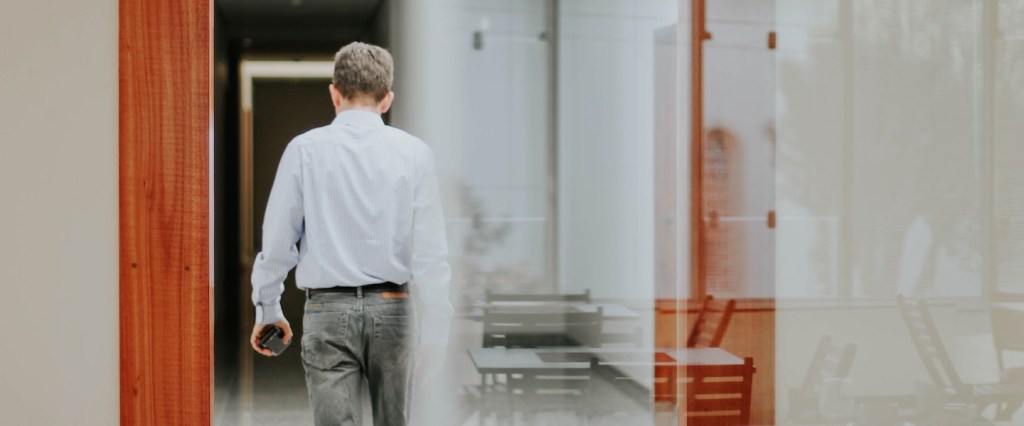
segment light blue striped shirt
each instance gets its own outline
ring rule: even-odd
[[[344,110],[329,125],[311,130],[293,139],[284,151],[271,191],[264,218],[262,251],[256,256],[251,278],[257,323],[270,324],[284,319],[280,302],[286,275],[297,264],[296,281],[300,289],[357,286],[383,282],[408,283],[419,321],[422,344],[446,344],[452,308],[449,298],[450,271],[443,213],[439,196],[432,152],[424,142],[398,129],[385,125],[380,116],[368,111]],[[295,247],[301,238],[301,250]]]

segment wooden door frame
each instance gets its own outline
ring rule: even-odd
[[[211,423],[213,371],[212,351],[211,210],[212,51],[212,0],[153,1],[119,0],[119,193],[120,419],[121,425],[202,425]]]
[[[703,58],[704,42],[711,37],[706,30],[706,0],[691,0],[690,5],[691,26],[690,43],[690,139],[690,260],[690,299],[696,301],[702,300],[707,293],[706,282],[706,268],[703,260],[706,247],[703,222],[704,221],[703,166],[704,151],[703,146],[704,135],[703,114]]]

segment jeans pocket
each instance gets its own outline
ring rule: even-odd
[[[303,335],[301,339],[302,348],[301,355],[304,363],[311,367],[323,370],[331,369],[347,360],[346,346],[348,317],[345,313],[332,312],[324,313],[306,314],[303,319]]]
[[[385,371],[395,371],[407,368],[410,364],[411,356],[415,341],[416,331],[415,317],[411,315],[383,315],[374,317],[373,321],[374,327],[374,342],[375,352],[381,357],[380,362]]]
[[[383,315],[374,317],[374,338],[385,341],[395,341],[399,342],[408,340],[413,333],[411,328],[415,326],[413,317],[409,315]]]

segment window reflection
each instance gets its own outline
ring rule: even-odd
[[[1024,342],[1015,337],[1024,320],[1024,123],[1024,1],[802,0],[726,0],[679,2],[672,0],[385,0],[376,34],[388,43],[399,65],[398,101],[389,122],[422,135],[436,153],[448,224],[456,317],[445,371],[413,398],[427,424],[790,424],[926,422],[938,418],[982,418],[1024,422],[1015,405],[1024,393]],[[305,414],[309,400],[293,385],[282,400],[269,383],[297,383],[281,367],[232,348],[232,330],[252,319],[220,307],[237,305],[237,295],[221,288],[217,296],[218,318],[218,367],[217,424],[267,424],[267,412]],[[734,396],[715,405],[693,399],[717,386]],[[268,400],[287,406],[265,410]]]

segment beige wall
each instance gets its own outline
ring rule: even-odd
[[[0,408],[4,424],[35,425],[114,425],[118,424],[117,123],[117,2],[113,0],[55,0],[43,2],[6,2],[0,3],[0,137],[0,265],[4,289],[0,319],[6,328],[0,356]]]

